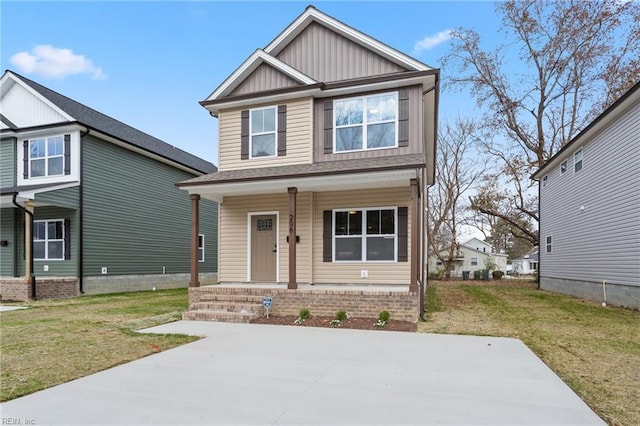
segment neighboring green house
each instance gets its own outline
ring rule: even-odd
[[[214,165],[66,97],[11,71],[5,71],[0,81],[0,292],[3,300],[24,300],[31,297],[44,298],[186,286],[189,280],[190,262],[190,199],[174,183],[216,171]],[[201,205],[198,255],[202,280],[213,282],[217,279],[217,203],[205,200]]]

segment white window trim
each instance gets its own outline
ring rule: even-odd
[[[64,176],[64,165],[65,149],[64,134],[60,135],[55,135],[39,137],[36,137],[28,139],[28,152],[29,156],[28,161],[28,169],[29,178],[34,180],[39,179],[53,178],[61,176]],[[57,138],[62,139],[62,154],[49,156],[48,152],[48,143],[50,139],[55,139]],[[31,144],[36,141],[39,141],[44,140],[45,155],[43,157],[31,158]],[[62,172],[58,174],[49,174],[49,160],[54,158],[61,158],[63,163]],[[41,176],[33,176],[32,171],[32,161],[36,161],[39,160],[44,160],[45,168],[45,173]]]
[[[564,160],[560,165],[560,172],[561,176],[566,174],[566,173],[568,170],[568,160]],[[566,165],[564,172],[563,170],[563,165]]]
[[[200,246],[200,244],[198,244],[198,262],[201,263],[205,262],[206,257],[205,256],[205,234],[198,234],[199,241],[197,242],[200,243],[200,238],[202,242],[202,246]],[[200,250],[202,250],[202,259],[199,258]]]
[[[386,207],[350,208],[332,209],[332,262],[342,264],[360,264],[365,263],[369,264],[380,263],[398,263],[397,259],[398,255],[398,206],[384,206]],[[366,260],[367,248],[366,240],[368,235],[366,232],[366,211],[379,211],[382,210],[394,210],[394,232],[393,236],[394,240],[394,260],[380,260],[370,261]],[[362,220],[363,220],[362,233],[360,237],[362,241],[362,245],[361,260],[336,260],[335,253],[336,252],[335,247],[336,238],[355,238],[355,235],[337,236],[335,234],[335,222],[336,212],[344,212],[347,211],[363,211]],[[371,234],[389,237],[391,234]]]
[[[583,148],[579,148],[574,154],[573,159],[574,157],[574,162],[573,166],[574,174],[579,173],[582,169],[584,165],[583,161],[584,157],[584,155]],[[576,158],[579,153],[580,155],[580,160],[576,162]],[[576,167],[579,162],[580,164],[580,170],[576,170]]]
[[[261,159],[272,158],[277,157],[278,153],[278,106],[265,106],[267,107],[254,108],[249,110],[249,159]],[[274,131],[253,133],[252,124],[252,116],[255,111],[269,110],[270,109],[274,109],[274,121],[275,119],[274,127]],[[268,135],[273,133],[274,137],[274,154],[267,156],[253,156],[253,137],[255,136]]]
[[[479,261],[478,257],[471,257],[470,260],[470,265],[473,266],[478,266],[478,261]],[[475,262],[474,264],[474,260],[475,258]]]
[[[65,252],[65,223],[64,219],[49,219],[45,220],[33,220],[34,228],[36,223],[45,223],[45,227],[46,239],[42,240],[36,240],[34,231],[32,228],[33,240],[34,243],[39,242],[44,242],[45,246],[45,258],[36,258],[34,252],[34,259],[39,261],[43,260],[52,261],[64,261],[66,253]],[[48,224],[52,222],[62,222],[62,239],[48,239]],[[48,252],[48,242],[58,242],[59,240],[62,244],[62,257],[58,258],[50,258]]]
[[[546,236],[545,241],[545,253],[552,253],[553,247],[553,240],[552,236]]]
[[[80,182],[80,176],[79,172],[80,166],[80,157],[79,148],[80,132],[75,124],[71,126],[66,126],[55,129],[56,134],[52,134],[52,129],[47,129],[24,132],[16,135],[16,139],[15,146],[17,155],[16,182],[18,186],[27,185],[31,185],[37,182],[39,184]],[[23,140],[29,140],[55,137],[59,133],[63,135],[67,134],[71,134],[70,153],[70,174],[55,175],[51,176],[33,177],[29,173],[29,178],[24,179],[24,157]],[[30,161],[27,157],[28,166],[30,169]]]
[[[393,92],[377,93],[363,96],[335,99],[333,103],[333,153],[338,154],[354,152],[371,151],[385,149],[390,149],[398,147],[399,118],[398,91]],[[368,124],[366,112],[366,102],[368,98],[386,95],[390,95],[391,94],[395,95],[396,107],[396,116],[394,121],[395,123],[395,140],[393,146],[370,148],[366,147],[367,141],[367,130]],[[359,99],[363,100],[363,122],[357,126],[363,127],[362,138],[362,148],[360,149],[337,151],[337,145],[336,132],[338,128],[336,124],[336,119],[335,108],[336,102],[355,100]],[[391,123],[392,120],[373,122],[372,124],[378,124]],[[339,128],[356,127],[356,125],[346,125],[341,127]]]

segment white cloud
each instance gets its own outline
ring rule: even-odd
[[[416,43],[413,50],[413,55],[418,55],[427,50],[429,50],[447,41],[452,38],[453,29],[447,29],[436,34],[427,36],[421,40]]]
[[[11,64],[16,67],[19,71],[29,74],[34,74],[50,78],[57,78],[61,79],[74,74],[92,74],[92,79],[106,79],[107,75],[103,72],[102,68],[96,66],[87,58],[83,55],[75,54],[71,49],[57,48],[50,45],[37,45],[29,52],[24,51],[14,54],[10,59]]]

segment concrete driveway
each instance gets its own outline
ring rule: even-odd
[[[79,424],[155,425],[174,424],[233,425],[604,425],[602,421],[542,362],[518,339],[301,327],[180,321],[147,330],[156,333],[181,333],[208,336],[199,341],[21,398],[0,405],[3,419],[21,419],[21,424]]]

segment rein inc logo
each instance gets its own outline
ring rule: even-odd
[[[2,425],[36,425],[36,421],[34,419],[18,417],[2,417],[1,422]]]

